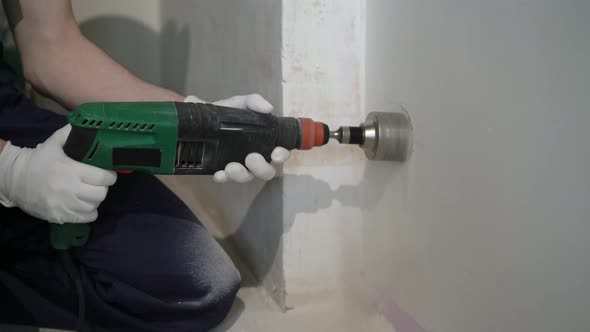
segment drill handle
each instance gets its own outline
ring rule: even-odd
[[[90,234],[90,226],[86,224],[76,224],[69,223],[65,224],[52,224],[50,228],[50,241],[53,248],[61,250],[65,250],[72,247],[84,245],[87,241]],[[63,147],[64,153],[69,157],[77,161],[81,162],[91,147],[93,143],[96,134],[96,130],[93,131],[86,128],[79,127],[74,125]]]
[[[64,153],[69,157],[75,161],[82,162],[94,143],[97,134],[98,128],[92,128],[82,127],[72,124],[72,129],[63,147]]]

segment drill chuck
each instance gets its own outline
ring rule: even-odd
[[[309,150],[317,146],[321,146],[327,144],[330,138],[330,134],[329,127],[325,124],[321,122],[316,122],[311,119],[307,118],[299,118],[298,120],[300,131],[299,135],[298,135],[301,139],[297,149],[302,150]]]

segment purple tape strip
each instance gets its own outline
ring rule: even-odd
[[[390,297],[386,296],[387,292],[382,291],[377,294],[377,305],[380,312],[389,323],[395,328],[397,332],[427,332],[410,314],[405,311],[394,301]]]

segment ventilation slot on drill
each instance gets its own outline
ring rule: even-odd
[[[152,132],[156,125],[152,123],[134,123],[118,122],[112,121],[108,126],[109,129],[117,129],[131,131],[143,131]],[[99,124],[100,125],[102,124],[102,120]]]
[[[183,142],[179,141],[177,145],[175,168],[180,169],[185,169],[200,168],[202,165],[204,147],[202,142]]]
[[[99,147],[100,143],[100,141],[97,141],[94,147],[88,157],[89,160],[93,160],[92,159],[96,153]]]
[[[81,125],[88,127],[95,127],[97,128],[101,126],[103,122],[104,121],[98,121],[86,118],[82,121]]]

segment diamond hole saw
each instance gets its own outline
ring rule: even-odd
[[[326,124],[307,118],[284,117],[202,103],[158,102],[83,103],[67,116],[72,130],[64,146],[64,152],[72,159],[102,168],[120,172],[141,171],[157,174],[191,174],[196,175],[213,174],[231,162],[243,163],[248,153],[258,152],[269,162],[273,148],[280,146],[290,150],[307,150],[327,144],[330,138],[340,143],[357,145],[363,149],[368,159],[403,162],[410,156],[412,141],[412,126],[407,112],[374,112],[369,114],[364,122],[357,126],[343,126],[331,132]],[[51,243],[54,248],[64,250],[74,246],[85,245],[90,232],[90,226],[85,224],[52,225]]]

